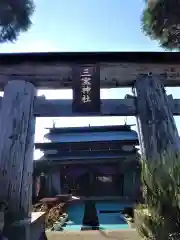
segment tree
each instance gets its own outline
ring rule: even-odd
[[[160,43],[160,46],[168,50],[180,50],[180,0],[146,0],[146,6],[143,12],[141,20],[142,24],[142,29],[145,34],[146,35],[150,37],[151,39],[156,40]]]
[[[144,189],[143,193],[145,202],[145,204],[138,205],[135,211],[135,222],[138,230],[143,239],[149,239],[153,240],[158,239],[158,240],[179,239],[180,229],[180,184],[180,158],[176,157],[170,158],[170,157],[163,158],[156,161],[143,161],[142,166],[142,181]]]
[[[8,42],[12,42],[16,41],[20,33],[20,32],[27,31],[29,28],[32,22],[31,21],[31,17],[33,13],[35,8],[33,0],[0,0],[0,43]]]

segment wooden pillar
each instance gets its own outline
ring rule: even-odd
[[[37,175],[33,174],[32,185],[32,202],[36,202],[36,176]]]
[[[9,211],[15,216],[16,220],[29,217],[32,210],[32,183],[33,161],[34,142],[35,124],[35,120],[33,116],[33,105],[36,92],[35,87],[31,83],[19,80],[11,81],[6,85],[4,91],[4,98],[3,96],[0,117],[0,130],[1,128],[0,137],[0,200],[5,200],[8,204]]]
[[[167,153],[177,153],[180,148],[180,144],[178,132],[176,126],[173,115],[171,107],[164,87],[160,80],[156,77],[146,75],[148,76],[142,76],[137,79],[134,85],[135,89],[134,93],[136,96],[137,118],[138,122],[141,149],[146,158],[155,159],[163,154]]]

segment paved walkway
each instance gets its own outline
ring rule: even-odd
[[[50,240],[93,240],[109,240],[107,239],[114,240],[140,240],[140,238],[137,233],[135,229],[131,229],[129,230],[108,231],[89,231],[71,232],[47,232],[47,239]]]
[[[140,239],[136,231],[137,230],[132,229],[131,230],[127,230],[109,231],[90,231],[72,232],[48,232],[46,233],[47,237],[48,240],[93,240],[106,240],[110,239],[115,240],[138,240]]]

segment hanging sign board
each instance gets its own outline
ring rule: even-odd
[[[73,70],[72,71],[72,77],[73,97],[73,104],[72,108],[73,112],[78,113],[90,113],[99,113],[100,111],[100,69],[99,65],[94,64],[88,65],[80,65],[74,66]]]

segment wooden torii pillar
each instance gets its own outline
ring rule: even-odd
[[[4,89],[4,95],[2,102],[0,113],[0,184],[0,201],[6,201],[8,205],[8,210],[12,215],[13,221],[27,219],[30,217],[32,210],[32,183],[33,161],[34,142],[35,126],[35,119],[33,115],[33,106],[36,93],[35,86],[29,82],[21,80],[8,81],[8,83]],[[27,239],[24,235],[22,238]]]
[[[164,87],[161,81],[156,77],[152,75],[147,75],[143,76],[140,76],[136,81],[134,85],[134,93],[136,97],[137,119],[139,130],[138,128],[139,134],[140,142],[142,153],[147,159],[155,160],[163,154],[175,154],[179,152],[180,148],[180,142],[178,133],[173,115],[172,109]]]

